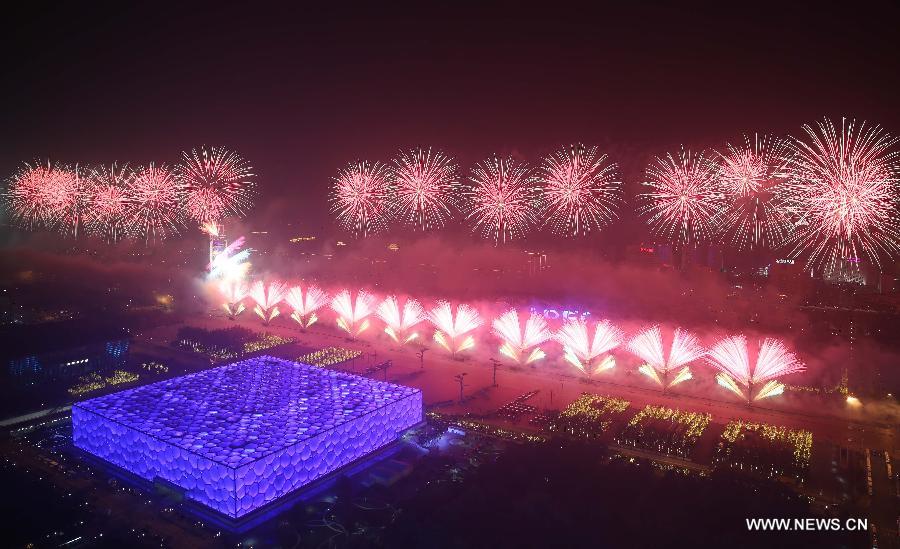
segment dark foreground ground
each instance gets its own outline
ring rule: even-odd
[[[420,547],[424,548],[519,547],[870,547],[868,532],[748,532],[746,518],[808,518],[820,516],[803,496],[781,483],[717,470],[706,476],[618,456],[599,445],[554,439],[543,443],[506,444],[472,437],[463,447],[423,456],[411,474],[392,486],[364,486],[356,479],[345,478],[315,500],[299,503],[270,522],[243,535],[230,535],[182,514],[158,494],[147,494],[112,481],[104,474],[70,463],[63,457],[57,466],[46,461],[47,452],[18,451],[0,467],[3,505],[14,528],[6,529],[4,547]],[[47,533],[47,524],[55,524],[70,534],[57,536]],[[857,516],[849,509],[836,511],[841,523]]]
[[[409,511],[387,530],[384,537],[386,547],[742,547],[864,547],[869,537],[864,533],[814,532],[784,533],[747,532],[746,517],[814,517],[808,502],[777,482],[748,481],[732,474],[716,472],[706,479],[674,470],[666,471],[647,464],[634,464],[622,458],[608,460],[591,448],[568,442],[552,441],[544,444],[512,446],[496,462],[484,465],[464,482],[427,486],[408,504]]]

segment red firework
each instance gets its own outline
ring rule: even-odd
[[[48,190],[51,185],[50,181],[54,176],[54,172],[61,169],[48,162],[46,166],[39,164],[33,166],[25,164],[12,180],[7,194],[13,220],[25,228],[32,229],[43,226],[48,226],[52,217],[53,208],[52,195]]]
[[[815,127],[803,126],[809,141],[794,139],[791,143],[793,153],[784,171],[787,177],[786,198],[796,219],[796,231],[790,240],[796,254],[808,254],[809,267],[832,266],[843,261],[857,262],[860,255],[879,266],[881,257],[895,257],[900,251],[900,231],[896,209],[900,196],[900,153],[893,148],[899,141],[878,127],[843,119],[840,131],[826,118]]]
[[[686,245],[711,238],[716,232],[713,221],[716,215],[724,206],[724,194],[719,183],[714,165],[706,160],[703,153],[693,155],[683,149],[677,157],[669,154],[664,158],[657,157],[646,170],[647,179],[644,183],[650,191],[639,196],[644,202],[638,211],[646,217],[653,232],[677,245]]]
[[[642,331],[633,337],[627,345],[629,352],[642,359],[645,363],[639,367],[638,371],[656,382],[664,389],[668,388],[693,378],[689,364],[705,355],[706,353],[696,336],[679,328],[675,328],[667,356],[663,341],[663,337],[659,326],[653,326]]]
[[[536,221],[535,205],[537,194],[531,178],[531,170],[526,164],[509,157],[503,158],[495,156],[476,165],[472,170],[471,185],[467,192],[469,203],[468,219],[473,221],[473,230],[492,240],[496,244],[524,236],[534,225]]]
[[[83,176],[80,168],[76,166],[75,168],[61,168],[50,169],[47,176],[44,180],[43,197],[49,207],[48,225],[65,234],[71,232],[77,239],[79,229],[88,206],[88,199],[90,191],[90,179]]]
[[[182,153],[182,162],[176,169],[178,182],[185,201],[185,206],[188,216],[199,223],[214,222],[231,215],[240,216],[252,205],[255,184],[252,169],[246,161],[236,153],[220,147],[202,148]]]
[[[724,338],[709,350],[709,364],[719,371],[715,379],[720,385],[751,402],[778,395],[784,392],[784,385],[776,380],[786,375],[804,371],[806,367],[781,341],[767,338],[759,345],[755,359],[755,363],[751,363],[751,350],[743,334]],[[759,388],[754,395],[754,387]],[[747,388],[745,392],[741,387]]]
[[[103,237],[113,242],[127,235],[126,215],[129,204],[127,189],[134,175],[127,164],[120,166],[114,163],[109,166],[103,166],[95,169],[91,175],[92,183],[88,200],[89,206],[85,215],[85,225],[90,233]]]
[[[280,311],[277,306],[286,296],[288,292],[288,287],[285,283],[278,281],[274,281],[267,283],[262,281],[258,281],[249,287],[248,296],[256,302],[254,312],[263,320],[263,324],[267,326],[273,319],[280,315]]]
[[[459,204],[459,184],[456,165],[451,158],[440,152],[434,152],[430,150],[416,149],[408,153],[402,152],[394,161],[392,199],[393,214],[406,224],[425,230],[444,226],[458,208]]]
[[[333,203],[332,210],[338,221],[346,230],[360,237],[365,237],[383,230],[386,224],[388,185],[386,181],[387,171],[383,165],[377,162],[373,164],[364,161],[352,163],[340,171],[334,182],[331,199]]]
[[[620,203],[621,183],[615,163],[607,163],[607,155],[598,156],[596,146],[589,149],[580,144],[562,149],[544,159],[540,176],[543,186],[543,199],[549,214],[547,221],[554,233],[571,236],[583,235],[608,225],[616,216],[616,209]]]
[[[179,185],[173,173],[164,165],[151,164],[138,170],[127,186],[127,192],[129,197],[128,224],[137,236],[142,236],[145,240],[156,239],[161,240],[178,233],[181,222],[179,204]]]
[[[779,190],[784,182],[783,171],[786,155],[786,142],[780,139],[755,135],[752,141],[747,135],[742,146],[728,145],[728,153],[719,156],[718,177],[729,206],[718,216],[715,225],[720,226],[722,234],[739,249],[764,247],[773,248],[780,246],[786,240],[791,227]]]

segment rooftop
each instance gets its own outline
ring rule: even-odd
[[[416,394],[420,390],[303,364],[264,356],[80,402],[76,406],[228,467],[236,468],[368,414],[389,404]]]

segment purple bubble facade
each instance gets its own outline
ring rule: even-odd
[[[405,430],[422,422],[422,395],[420,390],[270,357],[260,357],[76,403],[72,409],[74,444],[79,448],[150,481],[161,479],[183,488],[187,497],[232,518],[239,518],[397,440]]]

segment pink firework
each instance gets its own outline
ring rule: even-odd
[[[601,356],[610,352],[624,342],[624,333],[609,321],[605,319],[597,322],[594,326],[593,338],[590,334],[588,322],[582,319],[571,319],[554,335],[554,339],[563,346],[565,360],[582,372],[590,375],[599,373],[615,366],[615,361],[611,354],[600,360]]]
[[[639,372],[649,377],[665,389],[692,378],[689,364],[705,355],[705,351],[695,336],[679,328],[675,329],[670,349],[667,358],[665,351],[662,334],[658,325],[644,330],[630,340],[628,344],[628,350],[646,363],[639,367]],[[669,374],[676,371],[674,378],[669,381]]]
[[[41,227],[50,227],[51,221],[54,215],[55,206],[52,194],[49,190],[53,187],[52,179],[57,176],[56,173],[65,170],[49,162],[45,165],[41,164],[30,165],[26,163],[19,172],[12,179],[8,192],[8,199],[13,220],[23,227],[29,229],[35,229]]]
[[[376,298],[371,294],[363,290],[359,290],[354,298],[349,290],[343,290],[332,298],[331,307],[338,315],[337,322],[338,326],[352,336],[358,336],[368,328],[370,324],[368,317],[373,313],[376,302]]]
[[[222,280],[219,285],[219,290],[225,300],[222,306],[230,318],[233,319],[242,312],[245,308],[243,301],[249,294],[249,290],[246,283],[242,280]]]
[[[454,315],[453,306],[448,301],[440,301],[429,313],[428,317],[437,329],[434,334],[434,341],[453,354],[466,350],[474,346],[475,341],[470,332],[481,326],[483,322],[476,309],[466,304],[459,304]]]
[[[900,227],[897,215],[897,205],[900,198],[900,153],[894,148],[899,141],[877,126],[868,126],[843,119],[840,131],[827,118],[815,127],[803,126],[809,140],[792,140],[792,154],[785,171],[788,181],[786,192],[787,200],[796,219],[796,231],[789,243],[794,246],[793,254],[807,254],[809,267],[833,266],[843,261],[855,262],[862,256],[878,266],[882,257],[895,258],[900,252]]]
[[[606,155],[598,155],[596,146],[588,149],[579,144],[558,151],[554,154],[545,158],[541,168],[540,179],[543,185],[543,201],[549,213],[546,223],[550,225],[554,233],[570,236],[584,235],[593,230],[599,230],[616,218],[616,210],[621,200],[621,182],[615,163],[608,163]]]
[[[638,196],[644,202],[638,211],[646,217],[653,232],[677,245],[687,245],[709,239],[717,232],[713,221],[724,206],[724,195],[718,180],[715,166],[706,160],[703,153],[693,155],[683,149],[677,157],[669,154],[664,158],[657,157],[647,169],[644,185],[648,187],[648,192]]]
[[[82,169],[76,166],[75,168],[51,168],[46,172],[41,193],[41,198],[47,208],[47,225],[65,234],[71,233],[77,238],[79,228],[84,220],[85,213],[89,206],[88,202],[91,180],[84,176]]]
[[[319,309],[328,303],[329,295],[317,286],[310,284],[305,289],[300,286],[293,287],[288,291],[285,301],[293,310],[291,317],[303,327],[308,328],[318,320],[316,313]]]
[[[469,210],[467,218],[473,222],[473,229],[484,237],[493,240],[495,244],[522,237],[533,227],[536,221],[536,205],[537,193],[531,178],[531,171],[527,165],[510,157],[502,158],[496,156],[478,164],[472,169],[471,184],[467,192]]]
[[[93,183],[90,187],[90,195],[88,201],[88,207],[85,213],[85,225],[89,232],[113,242],[127,235],[127,215],[129,203],[128,188],[134,174],[127,164],[120,165],[114,164],[97,168],[90,174]]]
[[[393,216],[398,218],[406,224],[425,230],[443,227],[458,209],[460,187],[456,165],[452,159],[440,152],[434,152],[430,150],[416,149],[408,152],[402,152],[394,161],[392,188],[392,205]]]
[[[255,301],[256,305],[253,311],[263,320],[263,324],[267,325],[281,313],[277,306],[286,297],[288,289],[286,284],[282,282],[274,281],[267,284],[262,281],[258,281],[249,287],[249,296]]]
[[[201,231],[211,237],[217,237],[223,234],[223,227],[218,223],[212,221],[208,221],[201,224],[200,229]]]
[[[805,371],[805,366],[797,358],[781,341],[766,338],[759,347],[755,363],[751,368],[751,359],[747,341],[743,334],[723,339],[710,349],[708,361],[719,372],[716,377],[718,383],[722,386],[750,402],[782,394],[785,388],[777,379],[789,374]],[[763,384],[757,392],[753,394],[754,385]],[[746,388],[746,394],[741,388]]]
[[[181,223],[180,215],[179,186],[172,172],[164,165],[156,165],[152,163],[148,166],[137,170],[125,187],[129,199],[128,214],[128,224],[136,235],[148,240],[155,239],[162,240],[169,236],[176,234]]]
[[[177,166],[176,172],[180,189],[184,197],[187,214],[194,220],[201,223],[218,221],[229,216],[241,216],[251,207],[255,184],[253,171],[247,162],[237,153],[221,147],[201,148],[182,153],[182,163]]]
[[[389,296],[378,307],[377,314],[385,324],[385,332],[396,342],[403,344],[409,343],[419,337],[417,332],[413,332],[412,328],[426,319],[427,315],[418,301],[408,297],[402,306],[396,296]]]
[[[364,237],[377,233],[385,228],[388,214],[388,184],[386,180],[387,169],[381,163],[355,162],[341,170],[335,180],[332,191],[332,211],[335,215],[338,223],[348,231],[359,237]]]
[[[518,313],[515,309],[511,309],[493,321],[492,325],[494,334],[503,341],[498,352],[518,363],[527,364],[544,358],[546,354],[539,346],[550,339],[552,335],[543,316],[532,313],[525,322],[524,326],[521,325]]]
[[[720,212],[715,222],[723,235],[739,249],[750,248],[776,248],[786,240],[791,228],[780,190],[785,180],[783,173],[787,155],[786,142],[780,139],[755,135],[752,140],[746,136],[743,146],[728,145],[728,154],[720,155],[718,166],[718,176],[728,207]]]

